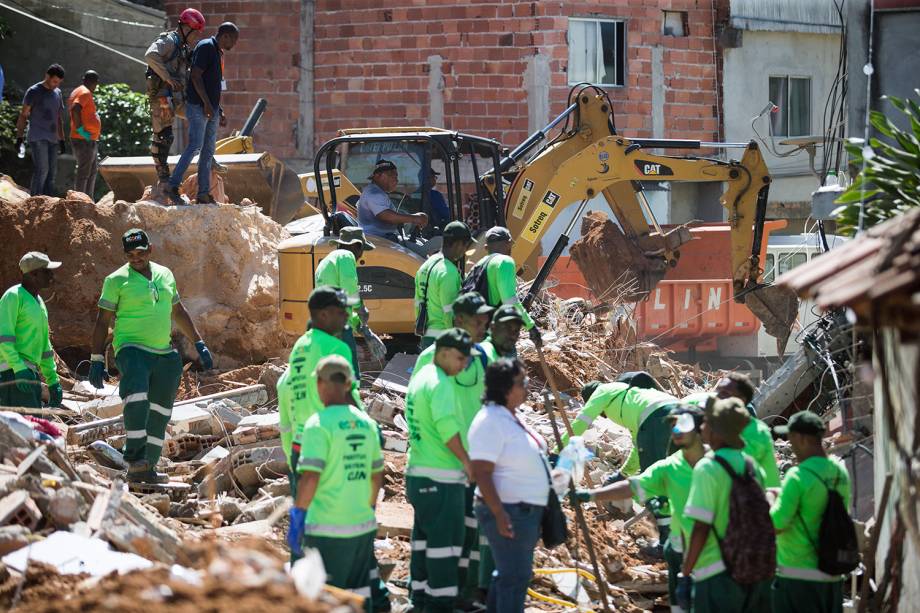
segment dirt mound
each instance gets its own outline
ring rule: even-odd
[[[5,200],[0,208],[0,277],[3,289],[19,281],[18,261],[26,251],[43,251],[53,259],[64,261],[47,300],[53,343],[58,350],[69,347],[88,348],[95,310],[104,277],[125,263],[119,237],[132,226],[148,230],[153,246],[153,260],[173,270],[181,296],[221,368],[257,363],[286,354],[287,343],[278,323],[278,271],[275,245],[288,236],[282,227],[252,207],[206,205],[176,208],[144,202],[89,203],[83,200],[37,197],[24,200]]]

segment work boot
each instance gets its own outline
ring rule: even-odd
[[[207,194],[199,194],[196,198],[196,204],[216,204],[216,202],[211,195],[206,193]]]
[[[139,461],[129,462],[126,474],[126,481],[130,483],[138,483],[157,484],[168,483],[169,479],[167,474],[158,472],[145,460],[137,460]]]
[[[180,195],[178,187],[174,186],[168,183],[163,189],[163,193],[167,196],[171,204],[175,206],[184,206],[185,202]]]

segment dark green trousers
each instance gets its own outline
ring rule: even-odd
[[[441,612],[452,613],[459,595],[459,561],[465,539],[464,511],[466,486],[460,483],[440,483],[424,477],[407,476],[406,481],[407,498],[414,510],[414,523],[411,540],[410,580],[411,600],[415,611],[423,612]]]
[[[672,613],[683,610],[676,608],[676,596],[677,576],[680,572],[682,564],[683,557],[682,553],[675,551],[672,547],[669,540],[664,545],[664,555],[668,571],[668,590]]]
[[[466,486],[464,513],[464,523],[465,529],[463,546],[459,563],[459,583],[461,590],[461,596],[465,599],[472,599],[477,596],[479,587],[479,569],[481,557],[480,552],[478,522],[473,511],[475,485]]]
[[[360,372],[358,356],[358,350],[354,331],[350,325],[346,325],[343,330],[341,340],[347,344],[351,350],[352,354],[352,366],[355,374],[356,380],[360,381]]]
[[[480,560],[478,576],[478,587],[483,590],[488,590],[491,584],[494,572],[496,568],[495,564],[488,541],[485,536],[480,533],[479,538],[479,546]]]
[[[15,374],[13,370],[7,370],[0,372],[0,406],[31,408],[41,408],[41,385],[37,374],[33,371],[29,369],[26,376],[32,383],[28,392],[21,391],[17,386],[17,382]]]
[[[374,543],[375,531],[359,536],[343,538],[306,535],[304,539],[304,546],[319,550],[327,575],[327,584],[351,591],[365,598],[365,611],[390,611],[389,593],[385,585],[381,580],[374,551]]]
[[[636,437],[636,444],[638,452],[641,472],[656,462],[667,457],[671,451],[671,426],[665,419],[673,405],[660,406],[644,420],[640,427]],[[646,505],[655,517],[659,532],[659,542],[663,544],[667,540],[670,533],[669,521],[670,517],[670,508],[666,497],[661,497],[650,502]]]
[[[694,583],[691,612],[696,613],[771,613],[771,579],[749,586],[742,586],[733,581],[727,572],[722,572],[710,578]]]
[[[166,354],[157,354],[133,347],[121,348],[116,357],[116,363],[121,374],[119,393],[124,402],[123,414],[126,433],[124,458],[127,463],[146,459],[153,468],[161,456],[166,429],[172,413],[172,409],[182,374],[182,361],[177,351]]]
[[[831,582],[819,582],[786,578],[782,577],[775,577],[772,588],[772,613],[843,613],[843,581]]]

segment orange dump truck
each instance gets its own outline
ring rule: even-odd
[[[737,347],[720,353],[741,357],[763,357],[769,354],[769,349],[757,349],[761,344],[757,338],[762,324],[746,306],[733,300],[729,264],[730,232],[728,223],[706,223],[690,229],[694,239],[680,247],[681,256],[678,265],[670,271],[645,300],[636,304],[635,312],[639,337],[678,352],[716,352],[725,345]],[[549,277],[558,283],[550,291],[563,298],[580,297],[593,298],[576,264],[567,256],[562,256]],[[774,258],[767,253],[771,232],[786,227],[786,220],[766,221],[760,259],[765,269],[775,267]],[[755,342],[735,343],[726,340],[732,337],[746,337]],[[772,354],[776,355],[774,340]]]

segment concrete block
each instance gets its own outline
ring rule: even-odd
[[[29,544],[33,539],[31,531],[26,527],[18,525],[0,526],[0,556],[4,556]]]
[[[84,513],[84,507],[83,500],[79,493],[74,489],[69,487],[65,487],[55,491],[49,500],[48,509],[49,519],[54,526],[60,529],[67,529],[71,525],[81,520]]]
[[[87,573],[93,576],[103,576],[113,572],[126,573],[133,570],[151,568],[152,562],[137,555],[112,551],[106,542],[98,538],[88,538],[64,531],[56,531],[44,540],[34,543],[27,549],[21,549],[3,557],[2,562],[18,572],[25,572],[26,566],[32,562],[41,562],[51,565],[61,574],[76,574]]]
[[[30,530],[34,530],[38,525],[42,517],[41,513],[36,505],[27,492],[23,490],[18,490],[8,495],[0,501],[0,526],[13,525],[18,525],[23,526]]]

